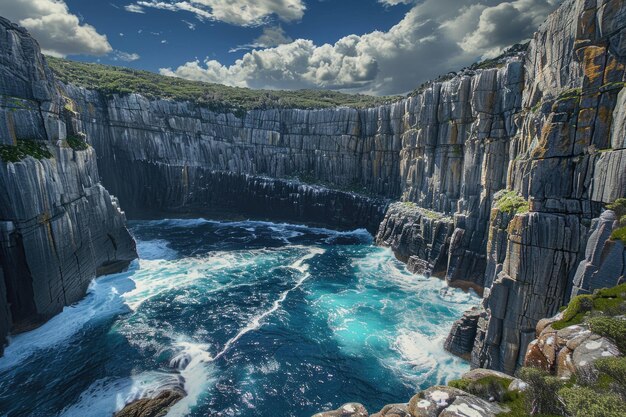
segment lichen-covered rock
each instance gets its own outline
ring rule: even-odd
[[[384,406],[382,410],[377,413],[371,415],[370,417],[413,417],[408,410],[408,404],[392,404]]]
[[[503,412],[507,411],[495,403],[491,403],[461,390],[455,388],[444,386],[434,386],[415,395],[409,402],[408,409],[413,417],[436,417],[440,416],[457,417],[491,417]]]
[[[125,405],[123,409],[115,413],[114,417],[164,417],[172,406],[185,397],[185,392],[179,389],[164,390],[152,398],[142,398]]]
[[[315,414],[313,417],[368,417],[369,415],[367,411],[363,405],[358,403],[347,403],[342,406],[336,410],[323,412]]]

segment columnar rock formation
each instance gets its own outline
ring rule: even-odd
[[[91,280],[98,274],[114,272],[124,268],[136,256],[134,243],[125,226],[125,217],[118,204],[100,184],[94,148],[78,151],[67,146],[62,102],[52,75],[39,51],[37,43],[23,30],[0,17],[0,144],[13,144],[15,140],[27,138],[39,141],[50,153],[50,157],[38,159],[29,156],[18,162],[0,161],[0,354],[3,349],[7,332],[27,329],[40,323],[83,297]]]
[[[626,58],[626,3],[618,0],[581,1],[567,1],[553,14],[536,34],[529,47],[525,64],[526,84],[524,91],[520,133],[512,138],[507,185],[530,199],[530,212],[518,214],[508,221],[502,218],[493,237],[499,239],[506,228],[506,241],[491,246],[485,280],[491,286],[485,292],[485,313],[480,322],[472,359],[473,365],[512,372],[522,364],[527,345],[535,336],[535,326],[541,318],[553,315],[569,297],[575,272],[583,256],[592,218],[597,217],[601,206],[626,195],[626,144],[622,129],[624,110],[623,104]],[[497,209],[492,218],[499,216]]]

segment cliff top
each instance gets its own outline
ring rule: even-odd
[[[356,108],[371,107],[399,100],[400,96],[373,96],[361,94],[350,94],[326,90],[259,90],[221,85],[166,76],[142,70],[73,61],[47,56],[47,60],[56,77],[64,83],[100,91],[106,94],[126,94],[137,93],[149,98],[158,98],[193,102],[217,111],[238,109],[243,111],[255,109],[284,108],[317,109],[344,106]]]

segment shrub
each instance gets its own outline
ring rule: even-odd
[[[588,323],[591,331],[598,334],[606,337],[610,339],[614,342],[621,352],[626,352],[626,320],[612,317],[602,316],[597,317],[593,317],[588,320]]]
[[[528,212],[530,207],[528,201],[514,191],[511,190],[507,191],[501,191],[495,196],[496,206],[498,210],[506,212],[510,214],[519,214]]]
[[[598,372],[607,376],[618,386],[620,392],[625,393],[626,391],[626,357],[608,357],[606,358],[601,358],[595,361],[594,365]]]
[[[455,388],[460,389],[471,394],[487,400],[506,401],[510,399],[507,392],[509,385],[513,379],[494,376],[487,376],[476,380],[464,379],[453,380],[449,382],[448,385]]]
[[[52,158],[52,155],[48,149],[45,142],[32,140],[17,140],[16,145],[0,145],[0,158],[5,162],[18,162],[30,156],[36,159]]]
[[[558,395],[563,401],[568,415],[575,417],[623,417],[626,413],[626,406],[619,396],[611,392],[599,392],[590,388],[577,386],[565,387],[559,390]]]
[[[576,324],[582,323],[585,313],[592,310],[594,305],[592,295],[579,295],[571,300],[566,309],[564,310],[562,319],[552,324],[552,327],[557,330]]]
[[[564,409],[562,401],[556,394],[564,385],[564,382],[552,376],[541,370],[533,368],[522,368],[520,372],[520,376],[528,385],[525,395],[526,401],[526,408],[530,415],[544,414],[563,415]]]

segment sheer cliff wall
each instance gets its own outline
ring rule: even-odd
[[[78,151],[67,146],[62,100],[51,72],[48,68],[36,42],[22,29],[0,17],[0,145],[14,145],[17,139],[33,140],[49,151],[49,156],[39,159],[29,156],[15,162],[0,161],[0,353],[2,352],[7,334],[28,329],[41,323],[83,297],[91,280],[99,274],[114,272],[124,268],[136,256],[134,243],[125,226],[125,218],[116,201],[100,184],[94,148]]]

